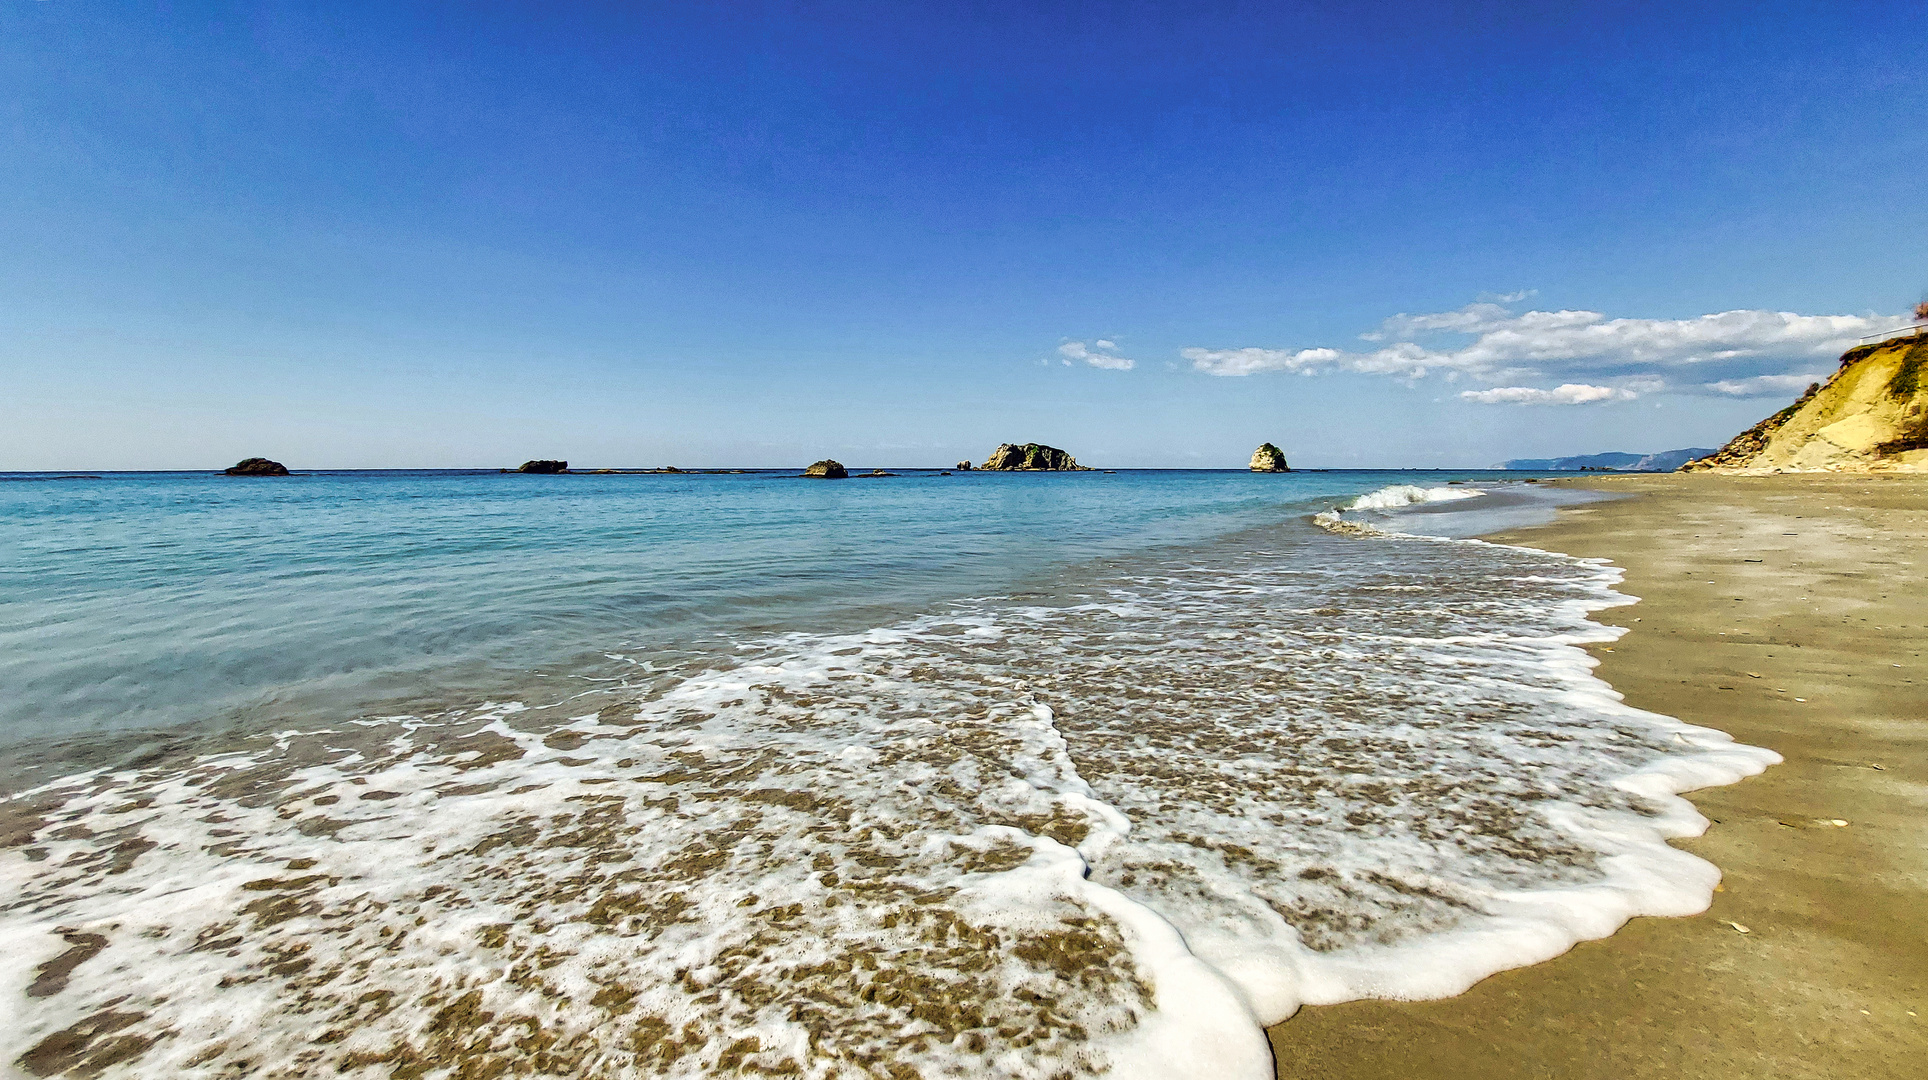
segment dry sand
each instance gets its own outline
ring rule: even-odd
[[[1751,477],[1662,475],[1578,481],[1637,497],[1565,510],[1557,523],[1492,539],[1611,560],[1628,572],[1621,589],[1643,600],[1595,617],[1633,632],[1595,651],[1600,673],[1634,705],[1723,730],[1787,758],[1758,778],[1691,796],[1713,823],[1705,836],[1680,845],[1720,866],[1725,879],[1709,912],[1692,918],[1635,920],[1609,939],[1584,943],[1549,963],[1496,975],[1456,998],[1432,1002],[1362,1002],[1308,1009],[1270,1031],[1281,1077],[1298,1078],[1760,1078],[1928,1078],[1928,664],[1928,589],[1928,478],[1822,475]]]

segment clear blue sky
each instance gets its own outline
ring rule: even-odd
[[[548,455],[583,465],[795,465],[829,454],[854,465],[945,465],[1008,440],[1050,442],[1100,466],[1238,466],[1265,439],[1305,466],[1480,466],[1505,457],[1715,445],[1784,401],[1848,339],[1889,325],[1928,291],[1928,19],[1919,3],[1067,4],[313,4],[0,0],[4,168],[0,170],[1,469],[217,467],[259,453],[298,467],[495,466]]]

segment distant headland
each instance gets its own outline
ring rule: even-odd
[[[1687,462],[1715,452],[1708,448],[1685,448],[1649,454],[1613,452],[1545,459],[1511,459],[1491,466],[1496,469],[1515,471],[1552,472],[1571,471],[1594,472],[1672,472]]]

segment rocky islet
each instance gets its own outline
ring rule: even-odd
[[[250,457],[225,470],[223,475],[256,477],[269,476],[290,476],[289,470],[281,463],[262,457]]]
[[[1079,465],[1074,457],[1064,450],[1036,443],[1016,444],[1005,443],[997,447],[979,468],[984,471],[1092,471],[1088,467]]]
[[[1267,473],[1282,473],[1291,471],[1283,452],[1274,444],[1267,442],[1262,444],[1254,451],[1248,467],[1249,471]]]

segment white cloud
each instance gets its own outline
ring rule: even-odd
[[[1181,356],[1191,361],[1195,369],[1222,376],[1241,376],[1271,371],[1282,371],[1311,374],[1323,367],[1331,365],[1345,355],[1337,350],[1328,348],[1305,349],[1296,351],[1253,348],[1214,350],[1193,347],[1181,350]]]
[[[1089,348],[1083,341],[1072,341],[1059,346],[1058,351],[1068,365],[1073,361],[1081,361],[1093,367],[1110,370],[1132,370],[1135,366],[1135,360],[1116,355],[1114,342],[1099,338]]]
[[[1635,391],[1624,388],[1568,383],[1550,390],[1519,386],[1460,392],[1459,396],[1466,400],[1490,404],[1501,403],[1527,405],[1574,405],[1609,401],[1630,400],[1638,396]]]
[[[1197,371],[1220,376],[1242,376],[1268,372],[1316,373],[1342,371],[1420,379],[1433,372],[1482,380],[1516,379],[1591,373],[1654,376],[1652,370],[1705,364],[1808,365],[1817,357],[1839,354],[1860,338],[1910,324],[1904,316],[1805,315],[1761,310],[1736,310],[1683,319],[1611,319],[1599,312],[1574,310],[1515,312],[1498,302],[1481,301],[1452,312],[1395,315],[1361,339],[1385,345],[1362,351],[1316,348],[1291,349],[1190,347],[1180,352]]]
[[[1670,388],[1668,381],[1661,376],[1649,374],[1640,374],[1614,380],[1613,384],[1616,388],[1626,390],[1632,395],[1654,394]]]
[[[1720,380],[1703,384],[1704,388],[1721,394],[1742,397],[1779,396],[1803,390],[1810,383],[1822,381],[1827,376],[1819,373],[1793,373],[1787,374],[1754,376],[1748,378]]]

